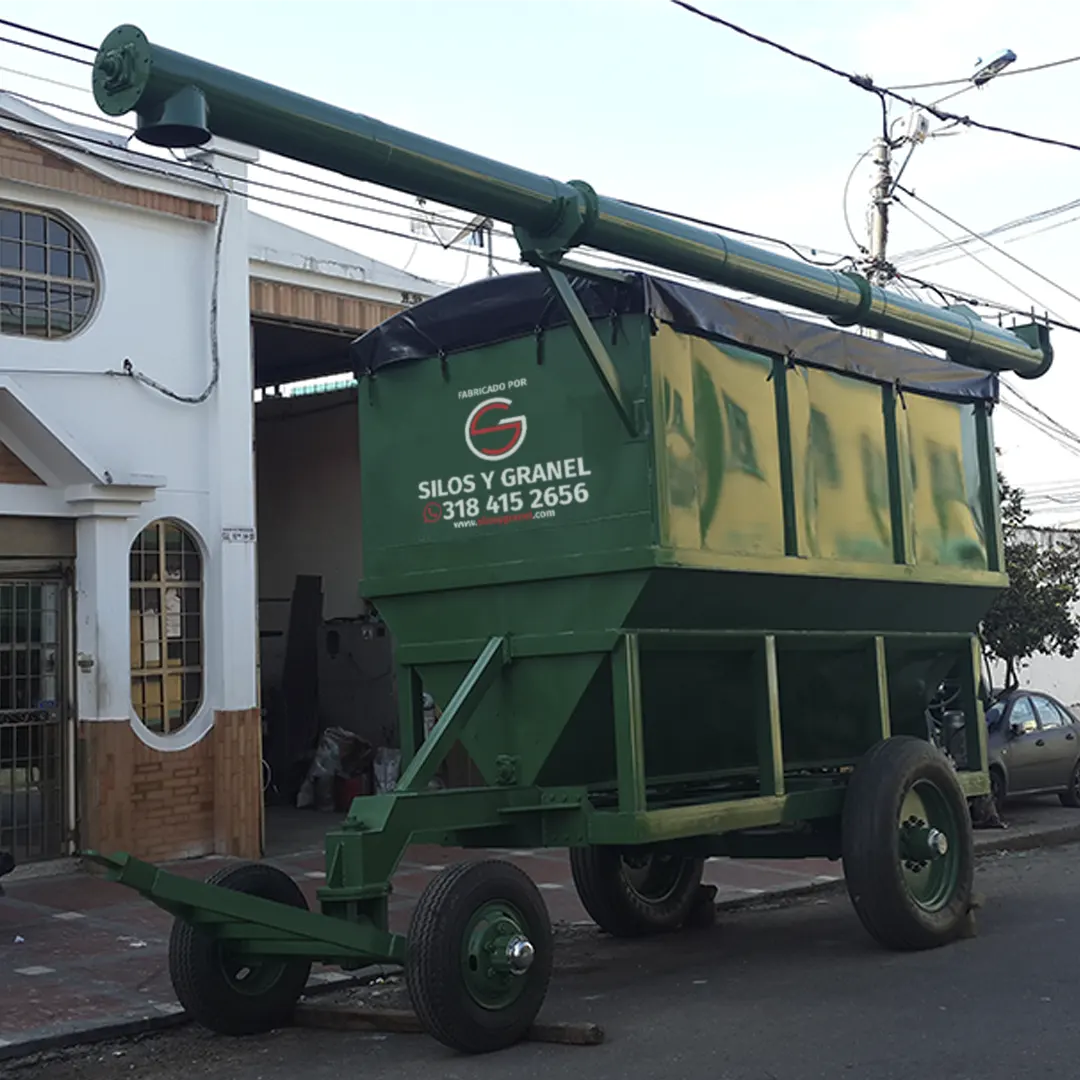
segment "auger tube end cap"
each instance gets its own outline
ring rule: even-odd
[[[93,65],[92,84],[96,104],[106,114],[112,116],[124,115],[136,107],[146,88],[151,70],[151,45],[141,29],[131,24],[124,24],[117,27],[106,36],[98,51]]]

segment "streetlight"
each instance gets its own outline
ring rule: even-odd
[[[886,260],[888,233],[888,210],[892,194],[916,147],[928,138],[943,133],[944,128],[931,133],[929,117],[923,109],[913,109],[909,115],[907,132],[898,138],[891,136],[898,120],[890,126],[889,133],[875,139],[871,151],[877,174],[871,193],[871,203],[868,224],[869,257],[868,278],[873,283],[883,285],[891,276]],[[975,69],[965,86],[931,103],[931,108],[972,89],[980,89],[992,80],[1016,60],[1016,54],[1010,49],[1003,49],[986,60],[980,57],[975,64]],[[909,143],[910,148],[896,177],[891,176],[892,152]],[[879,330],[875,335],[880,339],[883,335]]]

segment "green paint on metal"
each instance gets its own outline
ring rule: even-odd
[[[1047,336],[1040,327],[1029,344],[1021,334],[992,326],[967,309],[938,309],[870,284],[857,274],[819,267],[752,247],[708,229],[600,196],[581,180],[564,183],[506,165],[153,45],[137,27],[121,26],[106,37],[95,60],[92,81],[98,107],[114,117],[136,110],[138,138],[155,145],[182,147],[203,145],[211,134],[512,224],[524,253],[555,259],[572,247],[584,245],[822,313],[839,322],[853,322],[948,350],[960,363],[1041,375],[1051,360]],[[192,108],[193,90],[205,104],[205,111]]]
[[[796,502],[795,482],[793,473],[795,456],[792,443],[791,420],[788,396],[788,364],[786,359],[774,358],[772,375],[775,386],[775,395],[777,419],[777,430],[784,527],[784,553],[788,556],[800,555]]]
[[[527,972],[514,972],[508,950],[515,940],[528,940],[526,923],[517,908],[505,901],[493,901],[482,906],[469,921],[464,934],[461,949],[461,964],[463,980],[470,997],[483,1008],[495,1011],[507,1008],[520,996],[526,985]]]
[[[492,637],[446,707],[427,740],[423,743],[400,779],[397,789],[403,793],[421,791],[432,779],[480,701],[499,676],[503,665],[509,661],[504,637]]]
[[[585,354],[595,371],[628,433],[632,437],[637,435],[632,406],[621,386],[618,372],[571,284],[562,270],[542,261],[538,265],[555,292],[571,320],[571,325]]]
[[[642,717],[641,683],[638,641],[635,635],[627,634],[620,641],[613,658],[615,742],[618,783],[618,804],[621,812],[634,813],[645,810],[645,768]]]
[[[782,797],[785,792],[783,749],[781,730],[779,682],[776,642],[774,635],[766,635],[762,645],[755,651],[758,673],[757,757],[760,778],[759,790],[762,797]]]
[[[888,739],[892,734],[888,669],[888,662],[885,637],[876,635],[873,642],[876,689],[877,693],[873,739]]]
[[[901,806],[898,845],[905,885],[915,903],[929,913],[938,911],[949,903],[954,895],[962,858],[960,838],[963,827],[954,814],[951,801],[929,780],[919,780],[909,790]]]
[[[404,958],[404,940],[373,924],[367,918],[349,922],[225,888],[211,885],[168,872],[127,855],[108,857],[89,852],[86,857],[108,868],[110,880],[134,889],[159,906],[182,917],[194,912],[214,914],[253,927],[263,927],[286,934],[303,955],[309,948],[329,946],[336,957],[380,958],[388,962],[398,962]],[[270,956],[275,950],[274,939],[265,940],[260,952]],[[206,927],[212,931],[213,922],[205,922]]]

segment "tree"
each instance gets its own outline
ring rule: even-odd
[[[1011,487],[999,473],[1005,565],[1010,581],[1008,589],[999,596],[983,621],[981,634],[985,650],[1006,664],[1006,690],[1015,689],[1019,683],[1019,664],[1037,653],[1072,657],[1080,644],[1080,623],[1074,613],[1074,605],[1080,595],[1080,544],[1077,540],[1040,543],[1038,539],[1025,534],[1029,515],[1023,504],[1023,490]]]

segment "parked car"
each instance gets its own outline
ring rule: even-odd
[[[1015,690],[999,696],[986,714],[988,733],[988,758],[994,803],[1000,813],[1006,801],[1016,796],[1042,794],[1057,794],[1063,805],[1080,809],[1080,719],[1068,708],[1048,694],[1026,690]]]

